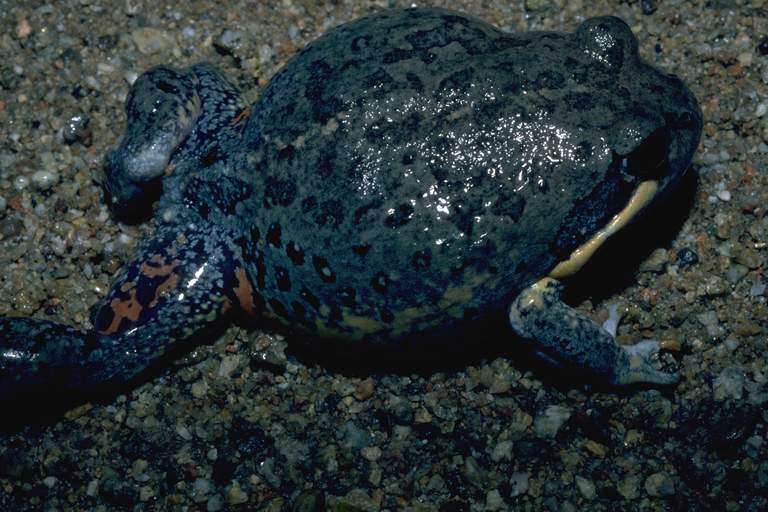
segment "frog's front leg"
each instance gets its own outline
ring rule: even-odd
[[[659,385],[675,384],[678,380],[678,375],[658,371],[651,365],[650,358],[659,348],[656,342],[644,341],[632,346],[619,346],[611,334],[591,320],[563,303],[560,299],[562,285],[554,279],[548,277],[539,281],[523,291],[509,308],[509,320],[514,330],[544,360],[556,366],[581,373],[597,381],[613,385],[626,385],[636,383],[647,383]]]
[[[201,64],[184,70],[163,66],[153,68],[140,75],[132,86],[125,103],[127,124],[118,146],[106,155],[104,168],[106,177],[104,186],[109,204],[119,217],[126,218],[140,218],[151,213],[151,205],[161,194],[163,177],[170,175],[177,165],[197,159],[201,167],[209,166],[227,154],[227,150],[222,148],[238,138],[248,111],[237,89],[212,66]]]
[[[184,228],[178,225],[161,225],[153,238],[141,245],[138,257],[122,271],[105,299],[93,310],[93,330],[83,331],[42,319],[0,317],[0,402],[31,396],[38,398],[53,392],[85,396],[123,388],[175,354],[189,349],[223,327],[222,319],[231,311],[243,310],[253,314],[258,313],[258,299],[247,268],[243,264],[239,246],[232,243],[231,235],[211,225]]]

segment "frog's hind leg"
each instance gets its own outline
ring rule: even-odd
[[[38,398],[55,391],[68,395],[87,396],[122,388],[145,375],[153,368],[160,368],[161,362],[216,334],[225,324],[222,319],[237,308],[255,313],[259,302],[246,269],[242,264],[239,246],[231,243],[231,235],[209,225],[199,229],[180,230],[179,226],[161,225],[154,238],[141,245],[138,258],[122,271],[105,299],[95,308],[92,316],[93,330],[84,331],[45,320],[0,317],[0,402],[31,396]]]
[[[544,278],[522,292],[511,305],[509,312],[509,320],[516,333],[527,343],[531,345],[534,351],[550,364],[583,374],[597,381],[613,385],[626,385],[636,383],[646,383],[658,385],[669,385],[678,382],[678,376],[655,369],[651,363],[651,356],[659,350],[659,343],[651,341],[644,341],[632,346],[621,346],[616,343],[613,334],[560,301],[562,285],[553,278]]]
[[[180,163],[198,160],[204,166],[212,164],[226,154],[221,145],[231,144],[239,135],[244,124],[240,122],[248,110],[237,89],[210,65],[200,64],[185,70],[164,66],[155,67],[142,74],[133,84],[126,100],[127,126],[117,148],[108,152],[105,161],[105,189],[108,202],[117,215],[126,220],[141,219],[149,216],[152,204],[161,194],[163,178],[171,174]]]

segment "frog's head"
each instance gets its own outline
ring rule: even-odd
[[[657,184],[657,197],[677,182],[687,170],[699,142],[702,128],[702,114],[695,97],[678,77],[663,72],[647,64],[639,57],[637,40],[626,23],[616,17],[600,17],[585,21],[575,33],[584,52],[604,70],[603,79],[610,76],[614,82],[603,87],[611,92],[611,107],[614,112],[613,123],[605,132],[606,140],[622,173],[639,181],[654,180]]]

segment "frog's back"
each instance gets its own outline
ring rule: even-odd
[[[263,201],[253,207],[253,270],[269,311],[285,322],[333,337],[395,338],[440,327],[448,331],[467,321],[500,311],[521,289],[546,273],[581,241],[562,227],[576,201],[591,192],[611,157],[580,123],[596,116],[575,117],[563,103],[564,69],[570,37],[558,34],[507,35],[484,23],[440,10],[420,9],[384,12],[335,29],[304,49],[271,81],[255,109],[245,134],[251,145],[247,156],[257,190],[264,190]]]

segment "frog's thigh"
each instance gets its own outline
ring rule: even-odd
[[[513,330],[527,342],[533,345],[535,352],[547,361],[557,366],[579,371],[606,383],[621,385],[639,382],[658,384],[671,384],[677,381],[677,375],[657,371],[649,362],[650,357],[659,347],[655,342],[642,342],[634,346],[624,347],[617,344],[612,335],[591,320],[560,301],[561,284],[554,278],[564,277],[578,271],[603,242],[622,227],[652,199],[656,189],[655,182],[649,181],[640,185],[626,207],[589,241],[577,249],[568,260],[556,266],[549,277],[542,279],[522,292],[510,306],[509,317]]]

